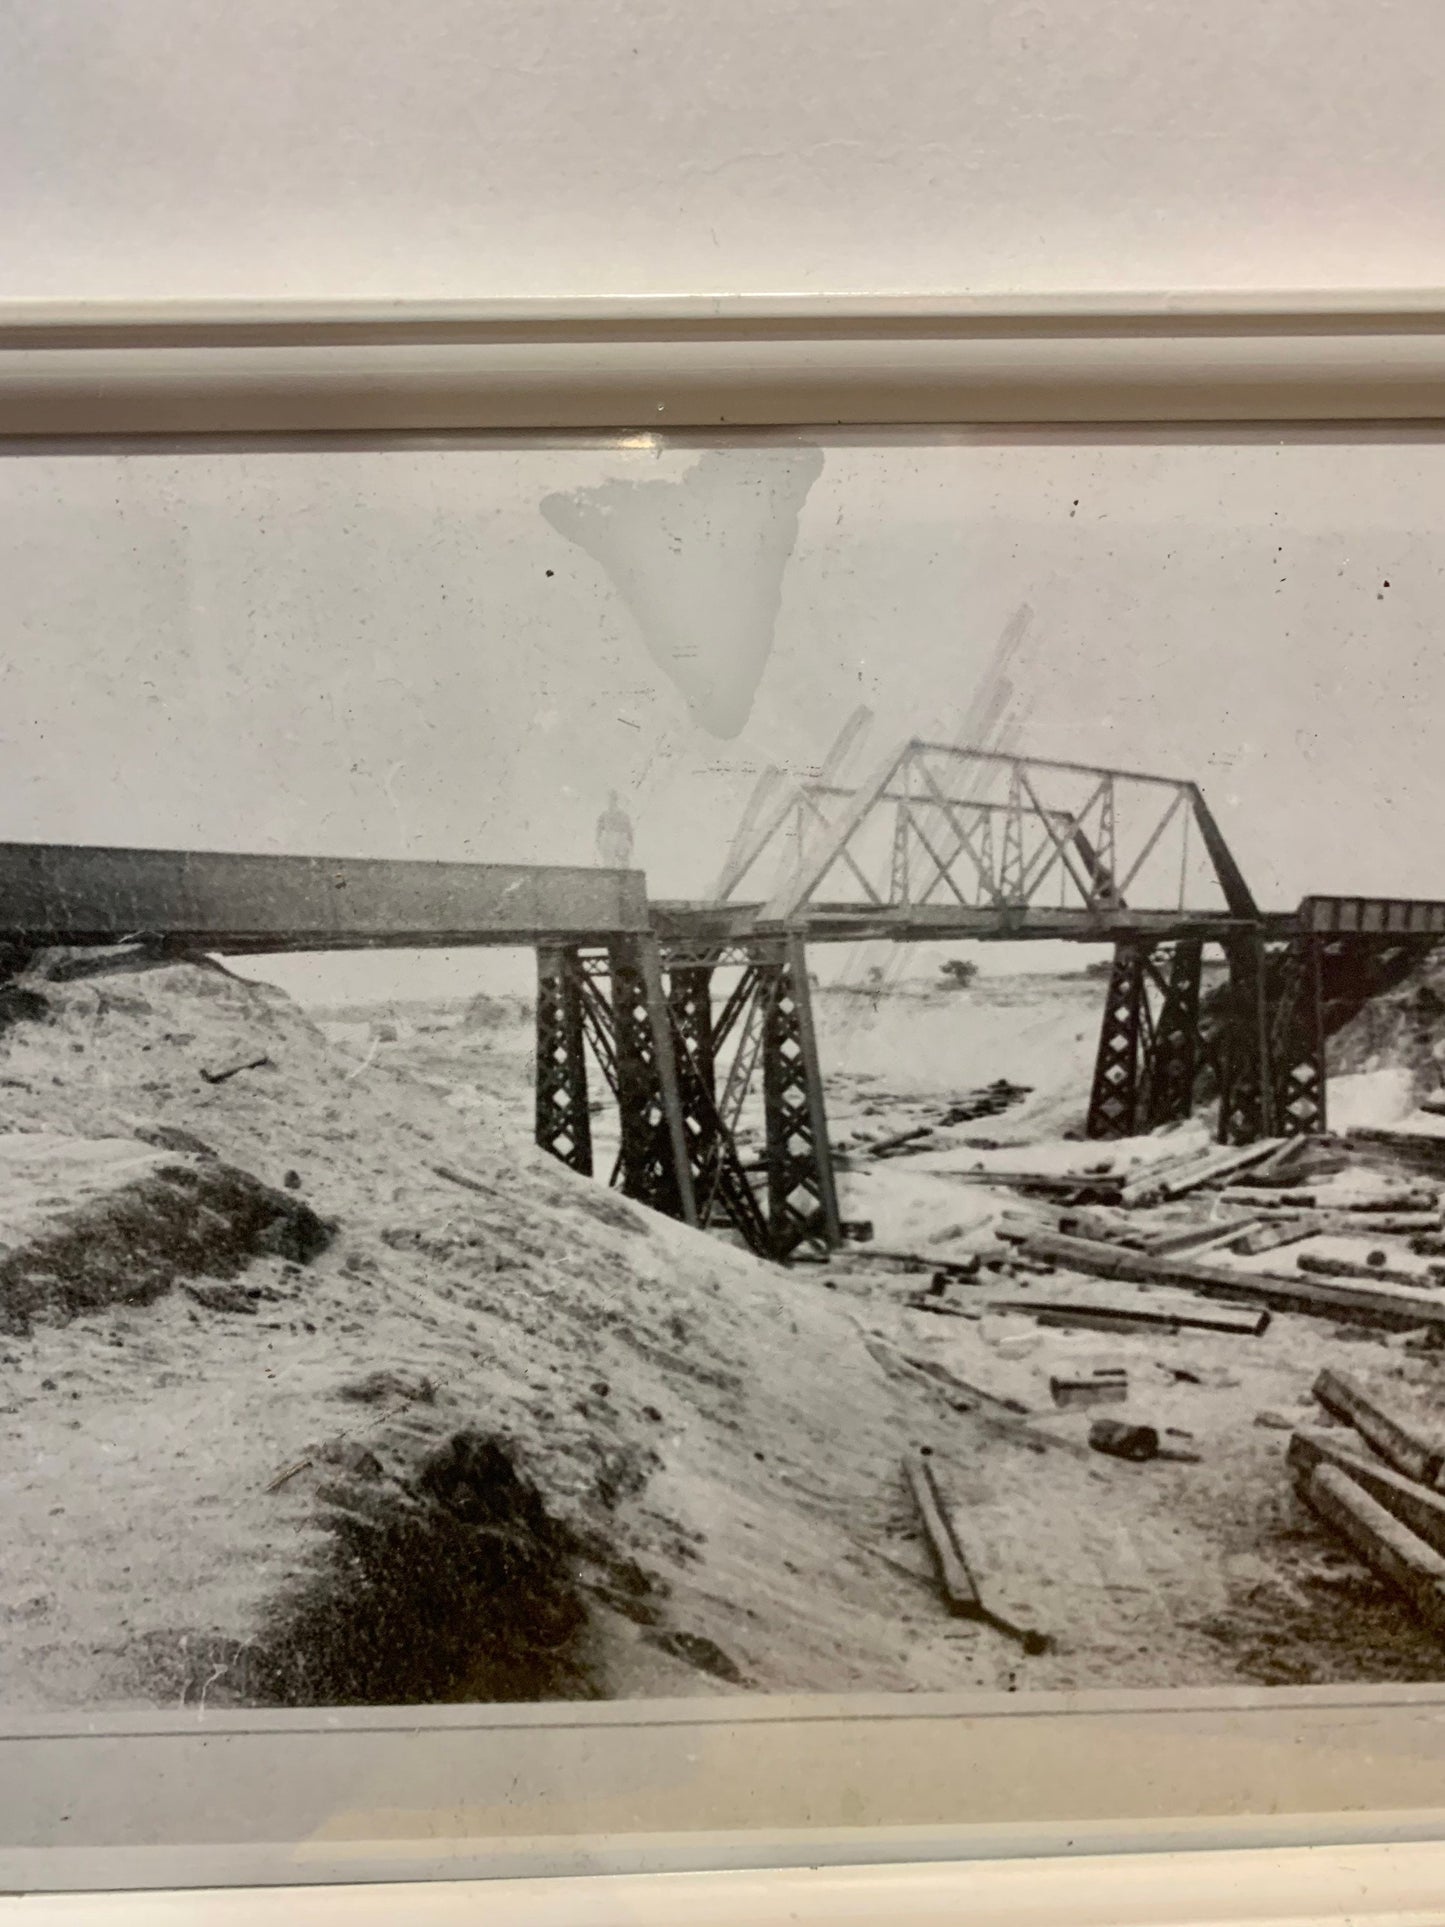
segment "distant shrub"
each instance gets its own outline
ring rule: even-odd
[[[948,959],[941,966],[941,973],[949,989],[964,989],[971,985],[978,975],[978,964],[972,961],[961,959]]]

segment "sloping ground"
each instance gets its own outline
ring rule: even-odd
[[[1394,1070],[1409,1072],[1412,1096],[1417,1100],[1439,1091],[1445,1066],[1445,956],[1437,951],[1395,989],[1374,999],[1329,1041],[1329,1064],[1332,1073],[1357,1074]]]
[[[1349,1340],[1350,1363],[1433,1418],[1444,1410],[1440,1358],[1284,1314],[1257,1340],[1195,1332],[1111,1338],[1041,1329],[1017,1312],[963,1323],[908,1307],[923,1278],[856,1246],[828,1265],[779,1271],[649,1214],[526,1149],[525,1051],[476,1029],[335,1046],[282,995],[203,964],[158,963],[65,981],[35,972],[0,1012],[0,1294],[47,1277],[0,1345],[0,1427],[7,1447],[0,1574],[0,1707],[724,1693],[1162,1685],[1436,1677],[1440,1648],[1292,1506],[1282,1431],[1253,1422],[1260,1410],[1308,1418],[1312,1374]],[[1081,991],[1054,1000],[1027,983],[971,1021],[968,996],[886,1014],[875,1069],[843,1102],[862,1136],[881,1135],[994,1074],[1034,1082],[1045,1109],[1062,1098],[1091,1045]],[[1137,1162],[1168,1142],[979,1152],[969,1125],[940,1132],[940,1150],[846,1175],[844,1209],[877,1220],[878,1242],[996,1250],[992,1227],[1019,1199],[972,1168]],[[1053,1637],[1036,1656],[993,1627],[949,1619],[934,1588],[899,1462],[928,1444],[994,1606]],[[1132,1414],[1188,1434],[1198,1462],[1131,1467],[1087,1451],[1087,1414],[1052,1412],[1051,1375],[1112,1360],[1128,1368]],[[1074,1049],[1050,1084],[1042,1030]],[[1012,1138],[1022,1107],[982,1126]],[[1059,1273],[1044,1292],[1095,1289]]]
[[[15,1252],[31,1251],[82,1204],[93,1232],[160,1172],[223,1170],[336,1226],[328,1248],[252,1256],[240,1279],[246,1296],[214,1310],[174,1278],[132,1294],[125,1277],[155,1255],[113,1239],[114,1302],[87,1308],[36,1299],[30,1333],[0,1347],[0,1419],[6,1442],[0,1705],[37,1707],[146,1701],[375,1699],[767,1689],[883,1689],[952,1683],[945,1646],[932,1672],[897,1621],[912,1588],[859,1548],[897,1526],[898,1461],[910,1434],[947,1416],[925,1393],[889,1381],[818,1280],[771,1270],[501,1143],[414,1075],[339,1053],[283,995],[200,963],[157,964],[73,981],[29,980],[27,1011],[0,1036],[0,1100],[9,1137],[0,1165]]]

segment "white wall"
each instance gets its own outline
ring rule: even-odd
[[[1438,0],[44,0],[0,0],[0,297],[432,295],[438,297],[699,291],[1000,291],[1044,289],[1425,286],[1444,281],[1445,9]]]

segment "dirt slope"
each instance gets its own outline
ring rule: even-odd
[[[1358,1074],[1395,1070],[1410,1073],[1412,1097],[1419,1099],[1439,1092],[1445,1067],[1445,952],[1435,951],[1395,989],[1371,1001],[1329,1041],[1329,1066],[1333,1073]]]
[[[183,1290],[35,1326],[0,1349],[8,1553],[0,1583],[0,1704],[42,1706],[193,1697],[416,1698],[444,1692],[669,1692],[907,1686],[914,1672],[894,1615],[909,1586],[857,1549],[885,1529],[912,1412],[927,1422],[929,1401],[888,1381],[818,1280],[777,1272],[643,1211],[531,1154],[508,1150],[477,1111],[459,1111],[416,1075],[343,1055],[281,994],[200,963],[172,963],[69,982],[30,981],[42,1001],[0,1036],[0,1093],[7,1128],[53,1164],[53,1208],[74,1201],[69,1175],[88,1144],[192,1139],[227,1167],[295,1197],[337,1228],[331,1246],[307,1264],[261,1255],[249,1265],[250,1308],[214,1312]],[[552,1612],[552,1629],[507,1651],[447,1649],[430,1673],[411,1656],[353,1650],[361,1632],[336,1620],[349,1585],[383,1621],[398,1609],[376,1562],[413,1560],[462,1517],[511,1557],[494,1598],[461,1597],[474,1617],[511,1595]],[[0,1156],[0,1214],[20,1241],[36,1233]],[[449,1553],[441,1558],[429,1641],[459,1602]],[[498,1438],[511,1457],[486,1470],[486,1442]],[[556,1587],[521,1585],[548,1565]],[[502,1496],[514,1462],[525,1486]]]

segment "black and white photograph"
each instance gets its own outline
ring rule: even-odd
[[[1426,435],[1062,433],[1016,430],[513,437],[389,445],[19,450],[0,463],[4,703],[0,718],[0,1705],[8,1714],[1367,1685],[1445,1680],[1445,869],[1440,858],[1444,447]]]

